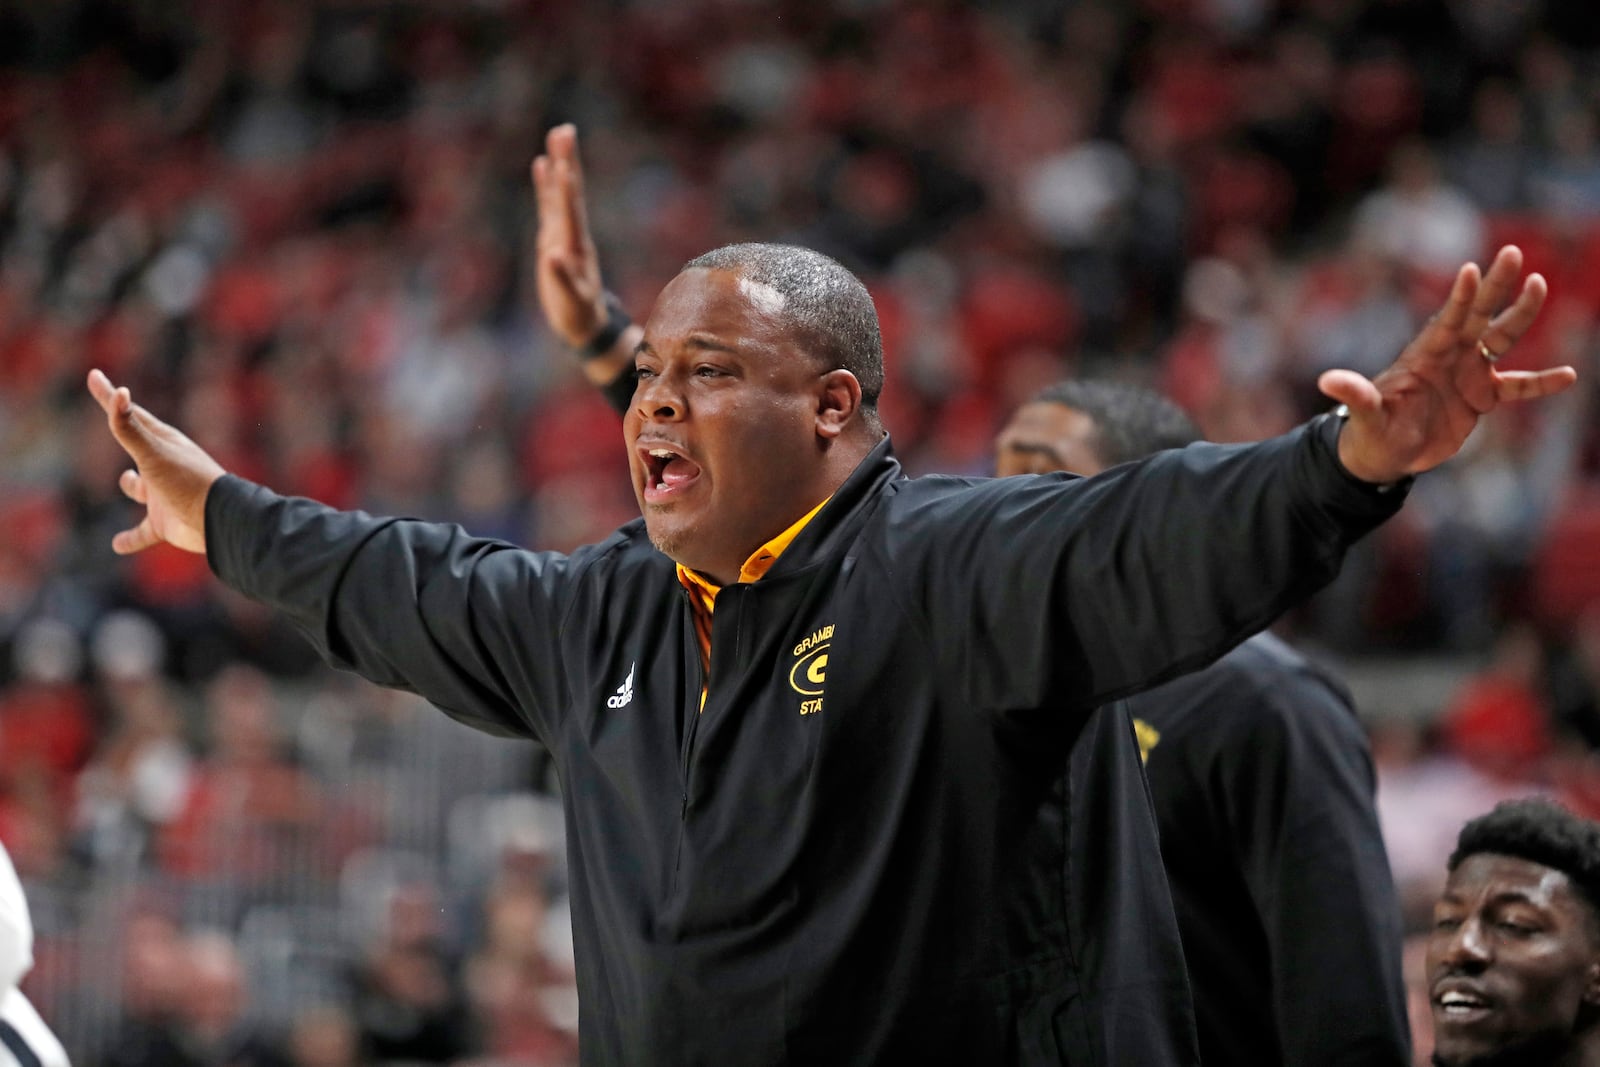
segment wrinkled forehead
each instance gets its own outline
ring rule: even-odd
[[[662,291],[645,326],[646,340],[652,342],[702,332],[714,334],[730,339],[737,337],[763,338],[781,332],[786,324],[786,298],[772,286],[750,280],[732,271],[717,269],[689,268],[676,275]]]
[[[662,356],[674,350],[712,347],[772,361],[774,366],[792,363],[803,368],[822,358],[811,333],[791,312],[788,299],[776,287],[725,269],[687,268],[671,280],[662,291],[645,325],[641,348]]]

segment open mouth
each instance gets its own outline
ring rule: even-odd
[[[1448,990],[1436,995],[1434,1001],[1436,1020],[1454,1023],[1462,1023],[1474,1021],[1487,1015],[1491,1009],[1490,1001],[1474,991],[1464,990]]]
[[[655,444],[640,447],[645,469],[644,499],[648,502],[658,502],[667,500],[680,493],[699,478],[702,469],[673,447]]]

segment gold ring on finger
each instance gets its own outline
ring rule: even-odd
[[[1492,351],[1481,338],[1477,344],[1477,349],[1479,353],[1489,364],[1496,364],[1501,356]]]

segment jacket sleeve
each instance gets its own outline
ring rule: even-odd
[[[558,710],[566,704],[559,636],[578,562],[560,554],[530,552],[502,542],[471,537],[457,526],[372,517],[360,512],[340,512],[310,500],[285,497],[231,475],[214,483],[206,502],[207,553],[213,572],[229,586],[284,613],[331,665],[353,671],[378,684],[417,693],[461,721],[489,733],[535,737],[549,744]]]
[[[1374,805],[1374,773],[1365,736],[1344,692],[1303,667],[1240,678],[1224,692],[1234,707],[1212,718],[1230,742],[1214,746],[1221,759],[1219,813],[1262,923],[1271,957],[1276,1020],[1286,1063],[1322,1067],[1410,1063],[1410,1043],[1400,959],[1401,919]]]
[[[1336,459],[1337,421],[1326,415],[1282,437],[1251,445],[1191,444],[1084,480],[1067,475],[1027,476],[978,482],[962,492],[907,501],[894,512],[886,555],[905,575],[934,647],[971,704],[992,709],[1055,707],[1089,708],[1197,667],[1215,658],[1333,578],[1349,545],[1399,508],[1405,487],[1386,492],[1350,477]]]

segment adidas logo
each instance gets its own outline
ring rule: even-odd
[[[618,688],[615,694],[607,699],[607,706],[612,709],[619,709],[628,705],[632,700],[634,684],[634,678],[636,666],[636,662],[630,666],[630,670],[624,682]]]

